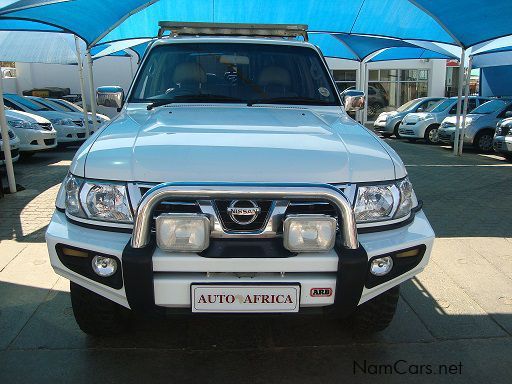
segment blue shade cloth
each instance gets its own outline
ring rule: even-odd
[[[412,48],[416,47],[415,45],[399,40],[394,39],[365,36],[341,34],[335,34],[333,35],[346,46],[362,61],[369,55],[383,49],[394,47],[408,47]]]
[[[512,47],[505,47],[500,49],[500,48],[486,52],[481,53],[473,56],[473,62],[472,64],[473,68],[482,68],[504,66],[508,66],[512,65]]]
[[[119,23],[131,13],[144,7],[152,3],[156,0],[74,0],[65,2],[51,4],[36,8],[32,8],[8,13],[8,17],[28,20],[47,24],[59,27],[82,38],[90,46],[95,45],[95,40],[100,39],[109,29]]]
[[[454,43],[452,37],[437,24],[434,19],[406,0],[296,0],[292,3],[288,0],[161,0],[139,13],[131,16],[123,24],[116,28],[104,38],[102,42],[139,37],[155,37],[158,31],[158,22],[164,20],[174,21],[201,22],[263,23],[308,24],[310,31],[327,32],[337,32],[394,37],[404,39],[420,39],[450,43]]]
[[[440,23],[446,27],[457,40],[465,47],[469,47],[477,44],[481,42],[512,34],[512,1],[508,0],[496,0],[483,2],[480,0],[409,0],[434,17]]]
[[[32,33],[34,32],[10,32],[2,31],[0,34],[0,61],[8,61],[38,63],[61,64],[75,64],[77,60],[74,36],[69,34],[46,32]]]
[[[340,42],[337,38],[330,34],[324,33],[310,33],[309,36],[309,41],[320,48],[324,56],[328,57],[344,59],[359,61],[359,58],[346,46]]]
[[[70,1],[68,0],[0,0],[0,15],[10,12],[36,7],[61,2]]]
[[[138,63],[140,63],[146,52],[147,48],[151,42],[152,41],[147,41],[147,42],[133,46],[130,49],[136,53],[138,57]]]
[[[369,62],[390,61],[396,60],[419,59],[453,59],[457,57],[450,55],[448,55],[432,51],[422,48],[398,47],[396,48],[389,48],[373,57]]]
[[[92,47],[90,51],[93,59],[98,58],[105,56],[122,56],[121,52],[127,54],[124,50],[146,42],[150,39],[132,39],[128,40],[119,41],[111,43],[103,44]]]
[[[5,20],[0,19],[0,31],[25,31],[40,32],[38,31],[45,32],[65,32],[60,28],[53,26],[36,22],[21,20]]]

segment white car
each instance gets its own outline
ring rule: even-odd
[[[6,110],[5,113],[8,125],[12,128],[20,140],[19,149],[20,153],[24,156],[29,156],[37,152],[51,149],[57,147],[57,133],[50,121],[40,116],[20,111]]]
[[[52,102],[60,106],[65,110],[82,113],[83,115],[83,108],[80,106],[67,100],[54,98],[49,98],[45,100],[47,100]],[[108,116],[102,114],[96,113],[98,123],[103,123],[111,120]],[[92,113],[88,111],[88,115],[91,119],[92,117]]]
[[[339,94],[319,48],[310,43],[293,39],[231,36],[217,37],[180,36],[188,30],[172,26],[173,34],[181,37],[158,39],[148,50],[125,101],[121,87],[98,88],[98,104],[122,109],[118,116],[79,149],[59,192],[55,212],[45,235],[51,262],[55,272],[71,280],[70,290],[74,316],[82,330],[92,335],[106,335],[124,330],[127,309],[144,313],[155,311],[202,313],[292,313],[319,312],[338,317],[352,316],[354,326],[366,332],[384,329],[393,319],[401,283],[417,275],[427,265],[435,235],[413,190],[405,166],[393,149],[346,114],[364,107],[364,93],[354,90]],[[204,31],[194,22],[192,34],[214,32],[216,24],[204,24]],[[248,34],[253,27],[260,32],[269,26],[244,25],[233,34]]]
[[[62,112],[53,111],[48,108],[36,103],[25,97],[14,94],[4,94],[4,100],[5,106],[12,110],[22,111],[37,115],[47,119],[50,121],[57,132],[57,139],[59,144],[64,144],[81,143],[85,140],[86,132],[85,127],[75,124],[69,116]]]
[[[427,109],[427,111],[418,113],[409,113],[401,122],[398,132],[401,137],[413,142],[419,139],[424,139],[429,144],[435,144],[439,143],[438,130],[441,124],[446,117],[456,115],[457,105],[457,97],[451,97],[443,100]],[[480,105],[490,100],[489,98],[470,96],[468,103],[468,112]]]
[[[11,152],[12,161],[14,162],[18,161],[20,156],[19,151],[19,147],[20,141],[18,137],[16,135],[13,130],[9,129],[8,132],[9,139]],[[1,135],[0,137],[0,165],[4,165],[5,163],[5,155],[3,149],[3,141]]]
[[[72,119],[75,124],[80,126],[84,126],[84,116],[83,111],[74,110],[70,107],[66,105],[56,102],[52,100],[39,97],[29,96],[27,97],[35,102],[40,104],[54,111],[62,112],[68,115]],[[104,122],[110,120],[102,117],[104,115],[97,115],[97,130]],[[89,113],[89,120],[90,134],[95,132],[93,125],[92,114]],[[64,104],[68,102],[63,101]]]

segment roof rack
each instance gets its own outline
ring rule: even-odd
[[[159,28],[158,37],[161,38],[166,31],[170,31],[173,37],[184,35],[196,35],[234,36],[250,36],[273,37],[297,37],[302,36],[304,40],[308,42],[307,25],[297,24],[290,25],[286,24],[252,24],[230,23],[215,23],[193,22],[181,22],[159,21]]]

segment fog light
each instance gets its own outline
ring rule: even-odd
[[[156,220],[156,235],[158,247],[165,250],[183,252],[200,252],[208,248],[209,244],[210,222],[207,216],[199,214],[177,214],[169,213],[158,216]]]
[[[92,268],[94,272],[98,275],[102,277],[108,277],[114,275],[117,270],[117,262],[115,259],[98,255],[93,257],[92,262]]]
[[[335,242],[336,230],[336,219],[326,215],[289,215],[284,222],[284,247],[293,252],[322,251],[327,251],[333,248]]]
[[[383,276],[390,272],[393,266],[393,260],[391,257],[387,256],[386,257],[374,259],[371,263],[370,270],[371,273],[376,276]]]

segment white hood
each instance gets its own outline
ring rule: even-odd
[[[31,113],[20,111],[10,110],[6,110],[5,113],[8,120],[9,120],[9,118],[22,120],[28,122],[32,123],[36,123],[49,124],[50,122],[49,120],[41,116],[36,115]]]
[[[400,168],[397,172],[401,177],[405,170],[393,151],[373,134],[341,112],[314,112],[305,108],[281,107],[256,107],[217,105],[188,105],[178,104],[149,111],[134,111],[124,112],[99,134],[82,147],[71,169],[73,173],[90,178],[113,180],[156,182],[180,181],[187,182],[299,182],[332,183],[391,180],[396,178],[395,167]]]

